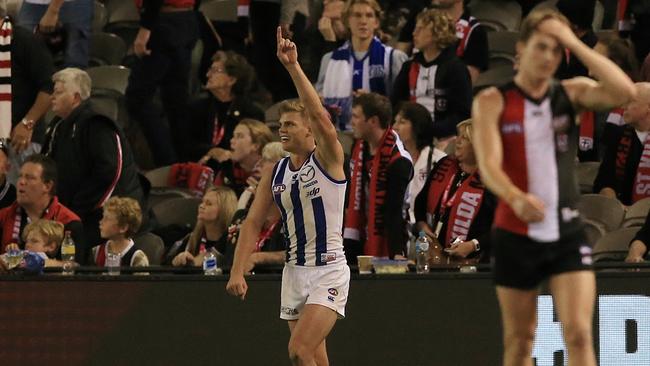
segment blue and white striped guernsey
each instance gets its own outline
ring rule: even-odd
[[[287,248],[286,263],[301,266],[318,266],[345,263],[345,257],[343,249],[342,229],[346,186],[346,180],[339,181],[330,177],[321,166],[312,152],[307,159],[299,169],[293,170],[290,165],[290,158],[286,157],[278,162],[273,170],[272,189],[273,198],[281,213],[284,226],[285,238],[287,242]]]

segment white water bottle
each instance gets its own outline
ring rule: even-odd
[[[419,274],[429,273],[429,264],[428,259],[429,242],[427,237],[424,231],[420,231],[419,235],[416,241],[416,272]]]
[[[204,275],[217,275],[221,272],[217,265],[217,258],[215,254],[214,254],[212,250],[208,249],[205,254],[205,255],[203,259],[203,265]]]

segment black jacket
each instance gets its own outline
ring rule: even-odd
[[[422,53],[417,53],[403,64],[402,68],[395,80],[391,100],[396,111],[401,102],[410,101],[410,93],[409,76],[412,63],[420,64],[420,73],[433,70],[429,68],[435,65],[434,75],[424,74],[428,79],[426,95],[418,96],[435,101],[433,105],[424,105],[432,114],[434,122],[434,137],[441,138],[456,135],[456,124],[470,117],[471,113],[472,93],[471,79],[467,68],[460,59],[455,56],[455,47],[447,47],[433,61],[426,62]],[[434,80],[430,79],[431,75]]]
[[[53,89],[52,76],[54,72],[54,67],[51,54],[41,41],[35,38],[32,33],[14,24],[13,31],[13,39],[11,43],[11,89],[12,98],[11,109],[12,127],[17,125],[32,107],[40,91],[51,95]],[[43,120],[36,124],[31,141],[41,143],[44,137],[45,125]]]
[[[212,95],[208,96],[203,96],[191,102],[188,108],[190,115],[190,133],[193,144],[190,148],[190,160],[196,161],[206,154],[210,148],[214,147],[212,144],[212,138],[214,129],[215,117],[219,116],[219,123],[224,126],[224,134],[220,143],[216,146],[226,149],[230,149],[230,140],[237,124],[244,118],[249,118],[264,121],[264,112],[250,101],[250,98],[244,97],[235,98],[230,104],[218,102]]]
[[[83,220],[86,216],[100,212],[104,202],[111,196],[131,197],[143,204],[143,193],[138,176],[137,168],[130,145],[122,130],[109,118],[94,111],[89,101],[84,101],[65,120],[57,117],[52,120],[47,130],[43,153],[56,160],[58,171],[57,191],[60,202],[78,214]]]
[[[616,197],[625,205],[632,205],[632,201],[634,185],[637,173],[644,147],[644,143],[640,140],[633,127],[628,125],[618,127],[612,126],[607,126],[609,127],[605,152],[593,185],[593,192],[598,193],[605,188],[612,188],[616,193]]]

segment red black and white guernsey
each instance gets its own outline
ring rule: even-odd
[[[495,227],[517,234],[527,236],[533,240],[543,242],[552,242],[583,228],[576,205],[579,197],[579,192],[574,172],[574,168],[579,130],[574,118],[575,112],[571,102],[565,90],[558,81],[553,80],[546,95],[539,100],[532,98],[512,82],[499,88],[504,98],[504,107],[499,123],[499,127],[503,148],[503,159],[502,168],[516,186],[524,192],[531,193],[543,201],[545,206],[544,220],[536,223],[527,223],[517,218],[512,209],[503,201],[499,202],[495,215]]]

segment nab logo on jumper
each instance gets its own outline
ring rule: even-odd
[[[272,188],[274,201],[279,209],[284,222],[287,246],[286,263],[301,266],[319,266],[336,264],[345,262],[341,233],[342,226],[346,184],[345,180],[338,181],[329,176],[312,153],[300,167],[292,167],[290,158],[284,158],[277,163],[272,176],[273,182]]]

